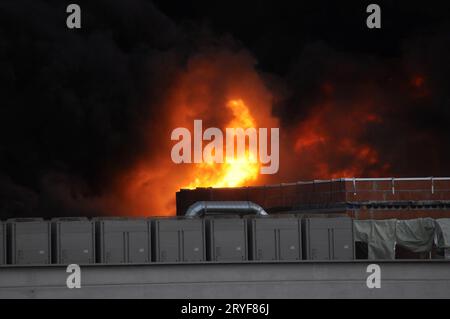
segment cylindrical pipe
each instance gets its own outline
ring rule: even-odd
[[[260,216],[268,216],[267,212],[260,206],[250,201],[198,201],[189,207],[185,215],[187,217],[193,217],[201,215],[207,212],[213,212],[242,213],[254,213]]]

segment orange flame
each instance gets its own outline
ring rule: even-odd
[[[183,188],[209,187],[232,187],[241,186],[250,181],[255,181],[258,177],[260,165],[256,160],[258,156],[247,149],[245,156],[236,156],[232,158],[227,157],[226,162],[222,163],[205,162],[197,165],[195,173],[196,179]],[[256,122],[249,109],[242,99],[234,99],[227,102],[227,107],[232,111],[233,119],[228,123],[227,127],[232,128],[241,128],[245,129],[249,128],[256,127]]]
[[[148,153],[143,155],[117,179],[109,210],[119,214],[152,216],[171,215],[175,213],[175,193],[181,188],[210,187],[224,187],[247,186],[266,183],[267,175],[260,175],[260,163],[254,162],[257,157],[248,146],[245,155],[240,158],[236,156],[222,164],[210,163],[190,163],[174,164],[170,155],[173,143],[170,139],[172,130],[178,127],[191,128],[194,120],[201,119],[205,127],[230,128],[266,128],[279,127],[279,120],[272,115],[273,96],[254,67],[255,62],[247,52],[233,52],[225,50],[212,50],[199,55],[192,56],[187,63],[186,68],[177,73],[172,80],[171,87],[164,99],[155,103],[161,103],[161,106],[143,127],[144,134],[148,134]]]

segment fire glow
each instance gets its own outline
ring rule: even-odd
[[[277,108],[275,93],[270,91],[253,65],[253,61],[243,53],[214,52],[209,55],[196,56],[189,61],[185,70],[179,73],[166,97],[161,103],[161,113],[158,121],[149,121],[148,132],[148,156],[144,156],[119,180],[115,203],[119,202],[122,206],[114,205],[115,210],[132,211],[131,215],[173,215],[175,211],[175,192],[183,188],[212,187],[232,187],[253,186],[312,179],[322,179],[343,177],[384,176],[389,172],[390,167],[380,156],[376,145],[365,138],[369,131],[373,133],[384,124],[383,111],[377,101],[367,98],[366,94],[355,94],[344,100],[336,99],[340,87],[332,81],[326,81],[325,91],[321,93],[322,100],[307,107],[307,112],[300,118],[293,118],[291,123],[281,122]],[[260,174],[264,163],[260,159],[260,150],[252,149],[247,135],[244,153],[237,157],[237,142],[233,142],[234,157],[227,156],[223,163],[205,161],[204,150],[212,141],[212,137],[205,140],[203,128],[219,128],[224,134],[227,128],[269,128],[280,127],[279,170],[276,174]],[[200,138],[205,145],[201,146],[201,161],[196,162],[192,152],[191,163],[173,163],[171,156],[172,147],[179,141],[169,139],[174,128],[188,128],[190,132],[195,132],[193,123],[197,119],[202,119]],[[208,152],[212,156],[217,155],[211,147]],[[300,107],[294,100],[292,107]]]
[[[271,155],[267,154],[267,128],[259,128],[259,141],[255,127],[257,123],[242,99],[234,99],[227,102],[227,108],[232,111],[233,118],[227,126],[226,133],[226,154],[224,163],[223,158],[223,134],[219,128],[208,128],[202,136],[202,122],[198,120],[194,121],[194,163],[200,164],[197,168],[198,173],[194,181],[186,187],[191,188],[207,185],[214,187],[230,187],[239,186],[246,182],[257,180],[259,171],[263,174],[273,174],[278,170],[279,152],[278,128],[271,128]],[[172,133],[172,140],[178,140],[182,138],[172,149],[171,156],[174,163],[191,163],[191,140],[190,132],[185,128],[177,128]],[[202,138],[206,140],[213,140],[202,150]],[[246,144],[246,137],[249,141],[248,148]],[[263,164],[270,164],[264,167]]]

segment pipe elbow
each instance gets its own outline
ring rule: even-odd
[[[253,213],[258,216],[268,216],[267,212],[259,205],[253,202],[247,201],[200,201],[191,205],[186,212],[185,216],[190,218],[199,216],[207,212],[208,210],[214,212],[222,212]]]
[[[190,206],[189,207],[185,214],[186,217],[195,217],[199,215],[205,208],[206,210],[206,202],[202,201],[197,201],[199,202],[196,202]]]

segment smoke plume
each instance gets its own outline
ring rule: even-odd
[[[339,49],[328,40],[302,38],[304,44],[287,59],[281,71],[269,70],[258,64],[278,48],[250,45],[233,34],[218,31],[202,21],[177,21],[168,17],[150,1],[141,0],[119,1],[79,1],[82,11],[82,29],[72,30],[67,29],[65,8],[69,2],[36,0],[16,2],[7,0],[0,2],[0,218],[20,216],[170,215],[174,213],[175,192],[181,187],[187,187],[201,176],[206,179],[195,186],[208,186],[224,176],[198,166],[174,165],[170,158],[170,132],[176,127],[191,127],[194,119],[202,119],[206,127],[225,127],[235,116],[226,106],[230,100],[242,100],[259,127],[280,127],[281,162],[279,174],[242,180],[244,186],[319,178],[383,176],[430,176],[449,175],[450,103],[449,83],[450,63],[449,25],[445,24],[407,34],[399,40],[398,53],[391,55]],[[266,29],[268,42],[275,36]]]

